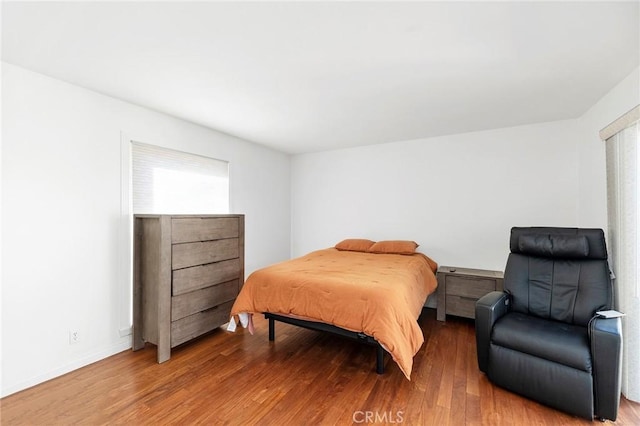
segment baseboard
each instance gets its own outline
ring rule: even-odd
[[[39,375],[12,386],[3,387],[0,397],[5,397],[17,392],[24,390],[68,373],[126,350],[131,349],[131,343],[128,338],[127,341],[118,343],[101,350],[95,352],[73,361],[61,367],[50,371],[44,374]]]

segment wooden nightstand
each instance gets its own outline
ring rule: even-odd
[[[503,287],[503,272],[445,266],[438,267],[437,276],[438,283],[437,294],[437,320],[445,322],[446,314],[475,319],[475,304],[477,300],[486,294],[492,291],[502,291]]]

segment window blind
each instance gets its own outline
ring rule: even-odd
[[[639,280],[640,270],[640,239],[638,234],[639,210],[640,173],[639,162],[640,150],[638,146],[640,129],[638,123],[640,119],[640,106],[637,106],[601,131],[601,138],[605,140],[607,180],[608,222],[608,244],[611,255],[612,268],[616,278],[614,282],[616,309],[626,314],[623,320],[623,340],[622,392],[629,400],[640,401],[640,360],[637,355],[640,350],[640,285]]]
[[[225,161],[137,142],[131,142],[132,175],[132,209],[134,214],[222,214],[229,213],[229,163]]]

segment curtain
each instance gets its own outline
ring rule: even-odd
[[[640,284],[638,280],[638,268],[640,264],[638,257],[638,216],[638,192],[640,188],[638,184],[638,137],[640,113],[639,105],[601,131],[600,135],[606,146],[608,233],[608,245],[612,270],[615,276],[614,287],[615,308],[627,315],[623,319],[623,348],[622,393],[628,399],[640,402]]]

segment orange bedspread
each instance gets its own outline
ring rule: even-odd
[[[427,297],[437,286],[435,274],[437,264],[421,252],[411,255],[381,254],[341,251],[332,248],[312,252],[302,257],[270,266],[256,271],[249,276],[232,308],[231,316],[241,313],[271,313],[296,316],[313,321],[319,321],[372,336],[388,351],[409,380],[414,357],[425,340],[417,321]]]

